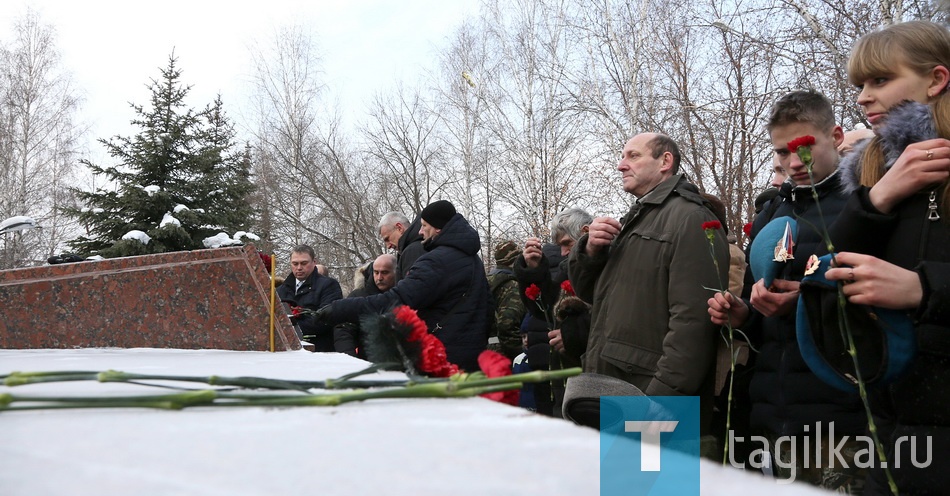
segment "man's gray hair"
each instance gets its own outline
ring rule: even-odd
[[[383,215],[379,222],[377,226],[377,231],[379,231],[382,227],[387,226],[395,226],[396,223],[401,223],[408,228],[410,223],[407,216],[400,212],[395,211],[391,211]]]
[[[583,227],[590,225],[593,220],[592,215],[585,211],[579,208],[569,208],[556,214],[552,221],[551,228],[552,241],[555,243],[566,234],[571,238],[575,240],[579,239],[583,233]]]

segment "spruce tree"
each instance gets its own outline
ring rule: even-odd
[[[180,83],[181,72],[176,66],[177,59],[172,55],[166,68],[161,70],[161,78],[150,83],[151,99],[149,108],[131,103],[136,116],[131,122],[141,130],[132,137],[116,136],[110,140],[99,139],[117,165],[104,167],[82,160],[96,176],[104,176],[108,182],[106,186],[93,192],[73,190],[84,207],[67,209],[68,213],[78,218],[88,233],[68,243],[75,250],[84,255],[99,254],[106,257],[125,256],[204,248],[203,239],[221,232],[231,234],[248,229],[253,222],[254,212],[249,203],[249,196],[254,188],[249,176],[250,156],[236,147],[234,129],[224,112],[220,96],[203,110],[197,111],[187,107],[184,101],[191,87]],[[123,235],[134,230],[145,232],[151,240],[146,245],[136,239],[122,240]]]

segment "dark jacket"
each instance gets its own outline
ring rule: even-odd
[[[850,435],[863,433],[866,420],[857,394],[848,394],[826,384],[813,374],[802,357],[797,340],[795,311],[787,315],[765,318],[750,306],[751,318],[742,328],[759,350],[750,389],[752,404],[750,421],[753,428],[780,435],[802,435],[807,424],[813,431],[816,421],[826,427],[835,421],[835,433]],[[776,217],[788,216],[797,219],[798,230],[793,257],[775,278],[799,282],[804,276],[805,266],[810,255],[822,251],[825,244],[821,235],[813,226],[831,225],[846,203],[846,197],[840,190],[840,173],[836,171],[813,187],[819,196],[821,215],[812,194],[812,186],[794,186],[789,182],[784,183],[778,196],[765,205],[761,213],[754,220],[751,235],[753,241],[763,227]],[[749,268],[743,295],[748,296],[754,282]]]
[[[887,386],[870,390],[872,408],[897,486],[902,494],[945,494],[950,468],[950,390],[946,386],[950,380],[950,222],[939,209],[940,220],[930,220],[930,187],[902,201],[889,215],[880,213],[869,200],[869,188],[859,185],[862,152],[867,143],[862,143],[842,165],[847,171],[845,189],[852,192],[849,202],[832,229],[832,235],[837,251],[849,251],[869,254],[918,273],[924,290],[921,305],[909,314],[914,321],[918,344],[917,356],[904,376]],[[922,127],[918,113],[927,109],[911,105],[902,111],[890,110],[886,125],[880,131],[887,157],[898,157],[908,143],[930,139],[936,135]],[[872,471],[869,486],[870,494],[884,493],[887,487],[882,472]],[[903,443],[899,460],[895,459],[894,444],[903,436],[916,441],[916,454],[909,442]],[[920,468],[913,467],[913,458],[922,463],[928,459],[927,444],[932,444],[931,465]],[[935,188],[938,207],[942,188]]]
[[[364,342],[361,336],[359,323],[346,322],[334,326],[334,343],[335,351],[364,359],[365,355],[363,348]],[[355,289],[348,294],[346,298],[354,298],[375,295],[381,293],[374,280],[372,266],[372,262],[360,269],[364,279],[363,285]]]
[[[296,277],[291,273],[277,289],[277,293],[281,300],[311,310],[318,310],[334,301],[342,298],[342,290],[337,280],[320,275],[315,269],[297,292],[296,287]],[[310,314],[294,319],[300,328],[305,339],[312,343],[318,352],[335,352],[332,326],[316,320]]]
[[[422,244],[423,239],[420,233],[421,225],[421,217],[417,216],[400,238],[397,243],[397,280],[401,280],[407,274],[414,263],[425,251]]]
[[[330,320],[336,322],[356,322],[361,314],[385,312],[400,304],[404,304],[416,310],[433,334],[444,343],[449,361],[468,371],[478,371],[477,356],[486,348],[488,337],[489,289],[483,265],[478,255],[480,244],[479,235],[459,213],[451,218],[438,235],[424,245],[426,253],[417,259],[408,274],[394,288],[380,295],[340,300],[332,305]]]
[[[713,367],[718,335],[716,327],[710,322],[704,302],[710,297],[707,288],[721,286],[728,278],[728,249],[724,233],[716,236],[714,252],[720,269],[718,274],[701,224],[716,219],[697,189],[681,175],[675,175],[662,182],[638,201],[621,221],[622,228],[609,247],[590,257],[585,252],[588,236],[583,236],[575,245],[569,257],[569,273],[574,290],[581,299],[592,303],[590,337],[584,360],[584,370],[613,376],[634,384],[648,395],[700,395],[711,411]]]

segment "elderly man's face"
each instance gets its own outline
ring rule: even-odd
[[[664,158],[664,154],[657,158],[652,157],[653,152],[648,143],[653,139],[654,135],[645,133],[633,137],[625,145],[622,151],[622,156],[618,164],[617,168],[622,174],[623,187],[625,191],[640,198],[650,191],[665,179],[662,169]]]
[[[405,226],[398,222],[392,225],[380,227],[379,235],[387,249],[397,249],[399,240],[405,230]]]
[[[396,278],[394,267],[391,258],[387,257],[388,258],[377,258],[373,265],[373,275],[375,284],[380,291],[385,291],[395,286]]]

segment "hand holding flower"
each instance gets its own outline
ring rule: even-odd
[[[850,303],[900,310],[918,308],[923,297],[923,291],[919,276],[916,272],[908,270],[872,256],[847,252],[836,254],[837,263],[842,266],[830,269],[824,274],[827,279],[833,281],[843,281],[842,291]]]
[[[707,302],[710,319],[714,324],[722,326],[729,325],[733,327],[741,327],[747,320],[750,312],[748,307],[744,301],[728,292],[716,292]]]

